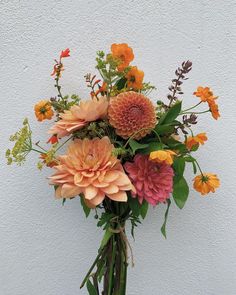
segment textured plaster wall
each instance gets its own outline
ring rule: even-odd
[[[37,160],[31,155],[23,168],[5,166],[4,151],[8,145],[8,136],[16,130],[26,115],[31,119],[35,138],[46,140],[46,123],[40,124],[35,121],[32,109],[37,100],[55,95],[51,73],[54,58],[62,48],[70,47],[72,58],[65,60],[66,68],[62,82],[66,92],[78,92],[83,97],[88,97],[88,92],[83,77],[86,72],[93,71],[95,52],[100,49],[109,50],[109,45],[114,42],[127,42],[134,48],[135,62],[145,73],[145,79],[155,84],[158,89],[151,97],[164,98],[175,68],[185,59],[193,60],[193,71],[184,86],[186,108],[196,101],[191,94],[198,84],[211,85],[219,98],[222,119],[216,122],[209,116],[204,116],[196,128],[198,132],[207,131],[209,138],[208,143],[197,152],[204,171],[218,172],[223,186],[213,195],[203,199],[192,190],[186,207],[181,211],[172,205],[167,227],[168,239],[164,240],[160,233],[165,207],[161,206],[150,212],[143,225],[136,231],[136,242],[132,243],[135,256],[135,268],[129,270],[128,295],[236,295],[236,213],[235,180],[236,100],[235,96],[236,74],[236,6],[234,0],[221,1],[171,0],[133,1],[115,0],[85,1],[71,0],[67,1],[1,0],[0,6],[0,163],[0,295],[68,295],[87,294],[85,290],[79,291],[79,284],[96,253],[102,234],[95,226],[95,221],[92,217],[86,220],[77,199],[66,203],[64,207],[53,198],[53,191],[47,184],[48,171],[39,172],[35,167]],[[193,177],[190,170],[185,174],[190,183]]]

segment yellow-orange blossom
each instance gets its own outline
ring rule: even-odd
[[[90,207],[94,207],[101,203],[106,196],[112,200],[116,201],[125,202],[127,201],[127,195],[126,191],[135,190],[128,177],[125,173],[120,162],[112,153],[114,147],[107,136],[101,139],[97,138],[92,139],[76,140],[69,146],[66,155],[60,156],[58,158],[60,164],[54,167],[56,169],[56,173],[50,177],[51,184],[58,186],[56,190],[56,198],[70,198],[82,194],[86,203]]]
[[[216,187],[217,189],[220,185],[220,181],[217,176],[216,174],[208,173],[204,173],[200,175],[199,175],[194,178],[194,183],[193,185],[195,190],[199,192],[203,195],[205,195],[211,192],[213,192],[214,194]]]

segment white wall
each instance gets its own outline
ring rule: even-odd
[[[46,177],[51,171],[40,172],[35,168],[37,160],[32,154],[24,167],[9,167],[5,165],[4,152],[8,145],[8,136],[16,130],[26,115],[30,118],[36,139],[46,140],[47,123],[40,124],[35,120],[32,107],[40,99],[47,98],[55,94],[51,72],[54,58],[66,47],[71,48],[71,58],[65,61],[66,70],[63,75],[64,92],[76,92],[87,98],[88,92],[83,77],[86,72],[93,71],[95,52],[100,49],[108,50],[111,43],[127,42],[134,48],[136,64],[145,71],[145,78],[157,86],[158,91],[153,94],[153,98],[164,98],[176,67],[185,59],[193,60],[193,69],[189,79],[184,86],[186,107],[191,105],[197,100],[191,95],[197,85],[210,85],[218,96],[222,118],[216,122],[208,115],[202,117],[196,128],[199,132],[206,131],[209,137],[207,144],[199,150],[198,155],[204,171],[218,173],[223,184],[216,194],[203,198],[192,190],[186,207],[181,211],[172,205],[167,227],[168,239],[164,240],[160,233],[165,207],[161,206],[150,212],[143,225],[138,228],[133,246],[135,257],[135,268],[129,270],[128,295],[222,295],[236,295],[236,236],[235,159],[236,99],[235,95],[236,75],[236,6],[234,0],[202,1],[190,0],[114,1],[108,0],[90,1],[72,0],[68,1],[0,0],[0,7],[0,111],[0,163],[0,295],[68,295],[87,294],[86,290],[80,291],[79,286],[82,278],[96,254],[102,233],[97,229],[93,218],[85,219],[78,200],[69,201],[63,208],[60,202],[54,200],[52,190],[47,184]],[[190,183],[193,177],[189,169],[187,178]]]

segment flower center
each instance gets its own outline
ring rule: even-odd
[[[40,112],[41,114],[45,114],[47,110],[45,106],[40,108]]]
[[[123,54],[118,57],[120,58],[122,62],[125,61],[125,54],[124,56]]]
[[[129,114],[132,116],[136,116],[134,117],[141,116],[143,112],[142,113],[142,109],[138,106],[134,105],[135,106],[131,106],[129,109]]]
[[[129,78],[130,82],[135,82],[135,76],[132,76]]]

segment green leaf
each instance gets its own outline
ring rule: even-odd
[[[128,80],[124,77],[123,77],[117,81],[115,85],[116,85],[118,91],[119,90],[120,90],[124,88],[127,81]]]
[[[148,202],[144,200],[140,208],[140,215],[141,215],[144,220],[148,211],[148,206],[149,208]]]
[[[165,135],[169,133],[172,134],[174,131],[174,126],[166,124],[164,125],[159,125],[159,124],[155,127],[155,131],[160,135]]]
[[[98,227],[100,227],[109,222],[111,219],[112,218],[115,216],[113,213],[103,212],[98,223],[97,224]]]
[[[187,200],[189,193],[189,188],[187,183],[184,177],[181,177],[175,176],[174,179],[173,193],[173,197],[177,206],[181,209],[183,208]]]
[[[82,207],[84,212],[87,218],[89,216],[91,209],[88,207],[87,206],[84,201],[84,198],[81,196],[80,198]]]
[[[138,217],[140,214],[140,204],[138,200],[138,198],[136,198],[130,197],[129,200],[129,204],[132,212],[134,216]]]
[[[178,158],[175,158],[173,165],[174,170],[176,175],[179,177],[183,177],[183,175],[185,168],[185,162],[184,158],[180,157],[176,157]]]
[[[142,149],[140,152],[140,153],[145,154],[150,154],[151,152],[164,149],[165,145],[163,143],[157,142],[150,142],[147,146],[147,148]]]
[[[109,229],[109,228],[106,230],[101,243],[100,249],[104,248],[105,245],[106,247],[106,245],[110,239],[113,234]]]
[[[166,226],[169,210],[169,206],[170,208],[171,203],[170,199],[167,199],[167,207],[164,218],[164,222],[161,228],[161,232],[166,239]]]
[[[182,103],[183,102],[179,101],[177,102],[169,109],[167,113],[166,113],[160,118],[159,123],[160,124],[164,125],[165,124],[171,123],[172,122],[177,118],[181,111]]]
[[[89,295],[98,295],[96,288],[94,287],[90,280],[87,280],[87,284],[86,284]]]
[[[129,142],[129,144],[131,148],[133,153],[135,154],[136,151],[142,149],[144,149],[148,147],[148,144],[141,144],[136,141],[132,139],[130,139]]]
[[[186,162],[191,162],[193,167],[193,171],[195,175],[197,172],[197,167],[195,161],[197,160],[195,158],[191,156],[188,156],[184,158]]]

